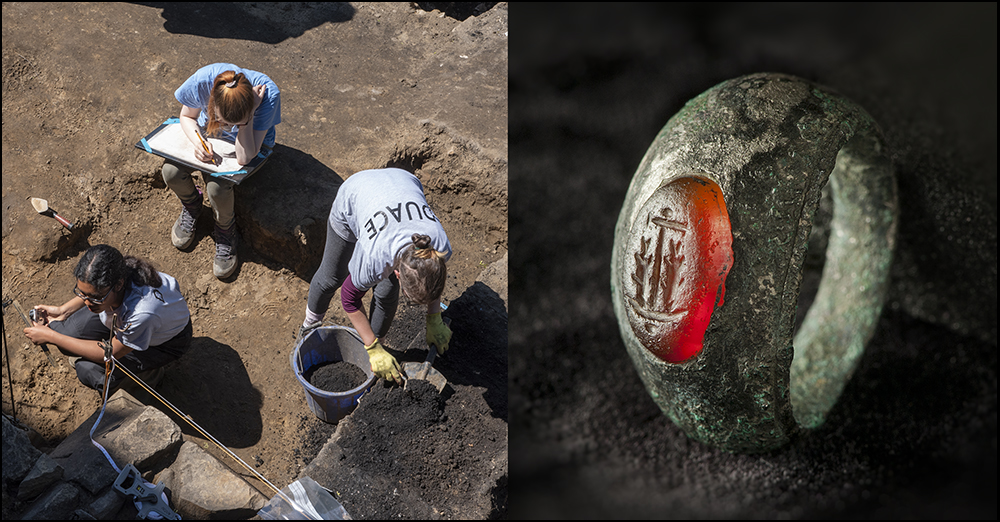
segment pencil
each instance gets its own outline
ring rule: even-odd
[[[198,137],[206,153],[207,154],[211,155],[211,153],[206,143],[202,137],[199,129],[196,128],[196,134]],[[215,165],[214,156],[213,156],[211,161],[213,165]]]

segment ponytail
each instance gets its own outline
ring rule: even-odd
[[[400,284],[406,294],[418,304],[427,304],[439,299],[443,291],[447,276],[447,269],[445,259],[448,253],[436,251],[431,245],[431,239],[428,235],[412,234],[411,239],[412,243],[403,249],[397,256],[395,263],[395,269],[399,271]]]

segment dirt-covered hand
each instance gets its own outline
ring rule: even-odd
[[[51,341],[49,339],[49,335],[52,331],[47,325],[43,325],[39,323],[35,323],[35,326],[26,328],[23,331],[26,337],[35,345],[40,345]]]
[[[452,330],[442,321],[441,312],[426,315],[426,331],[427,343],[436,346],[438,355],[443,355],[447,350],[452,334]]]
[[[40,320],[35,321],[36,324],[46,325],[51,321],[61,321],[66,319],[70,314],[65,312],[61,307],[49,305],[36,305],[34,308],[36,315]]]
[[[402,384],[401,373],[401,367],[394,357],[386,351],[381,345],[377,337],[373,343],[365,348],[368,353],[372,370],[378,377],[388,380],[393,380],[400,385]]]

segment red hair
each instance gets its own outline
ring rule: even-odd
[[[221,124],[216,118],[216,111],[220,114],[222,118],[228,122],[241,122],[246,120],[253,108],[254,97],[253,86],[243,73],[238,73],[230,70],[219,74],[213,82],[208,105],[208,114],[207,131],[209,135],[219,135]]]

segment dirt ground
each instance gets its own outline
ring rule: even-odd
[[[334,430],[311,413],[289,363],[295,333],[303,318],[309,281],[321,258],[328,210],[340,182],[358,170],[394,166],[410,169],[421,179],[430,204],[448,232],[454,250],[443,299],[454,322],[452,350],[434,364],[451,382],[451,396],[470,401],[468,420],[451,414],[450,421],[474,424],[479,415],[501,420],[492,436],[507,445],[506,277],[502,289],[475,283],[484,269],[507,254],[507,3],[444,5],[445,13],[425,3],[46,4],[3,3],[3,296],[16,298],[25,309],[37,304],[62,304],[72,297],[72,269],[87,246],[106,243],[147,260],[178,279],[193,316],[194,340],[190,353],[168,367],[158,391],[275,484],[291,483]],[[181,207],[160,177],[161,159],[134,148],[135,143],[180,108],[172,93],[197,67],[222,60],[268,74],[282,90],[282,123],[276,127],[278,147],[268,165],[236,189],[237,223],[243,235],[238,272],[223,282],[212,276],[211,213],[203,213],[194,247],[182,252],[171,246],[168,233]],[[80,384],[63,356],[55,368],[22,336],[20,319],[4,316],[17,417],[55,445],[100,406],[98,394]],[[422,310],[402,304],[384,345],[402,361],[423,361],[424,346],[402,352],[423,329]],[[31,209],[29,197],[41,197],[76,226],[71,232]],[[350,325],[335,299],[326,322]],[[3,412],[12,414],[7,368],[3,370]],[[187,440],[200,440],[194,430],[180,422]],[[439,516],[464,516],[472,512],[453,511]]]

